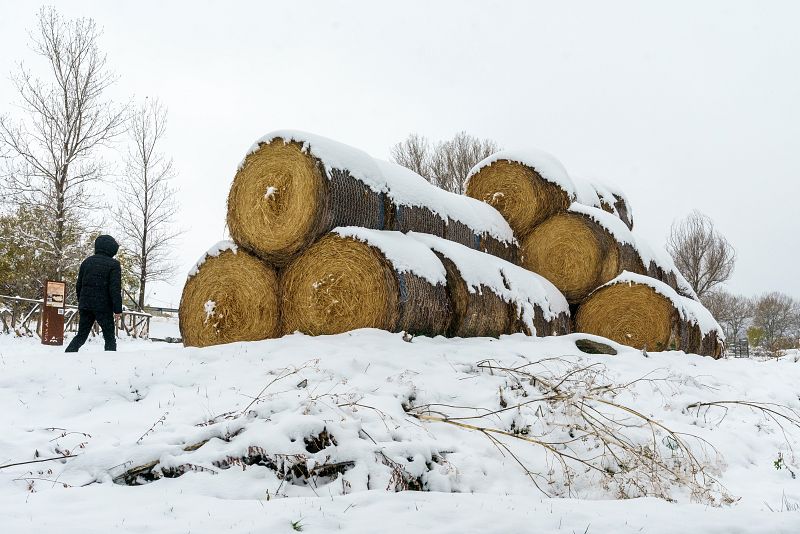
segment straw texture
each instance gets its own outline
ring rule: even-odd
[[[278,302],[278,280],[274,269],[264,262],[240,249],[236,252],[227,250],[215,257],[207,257],[195,275],[189,277],[184,287],[179,308],[179,328],[185,345],[200,347],[240,341],[253,341],[276,337],[279,333]]]
[[[380,250],[356,239],[329,234],[307,249],[286,268],[282,276],[282,332],[287,333],[298,331],[311,335],[334,334],[359,328],[372,327],[394,332],[405,331],[413,334],[438,335],[445,333],[450,323],[451,309],[444,285],[434,285],[410,272],[398,272]]]

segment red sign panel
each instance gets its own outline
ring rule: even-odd
[[[42,309],[41,328],[41,338],[42,344],[49,345],[63,345],[64,333],[64,318],[66,295],[66,283],[58,281],[46,281],[44,289],[44,305]]]

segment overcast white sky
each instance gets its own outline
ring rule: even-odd
[[[105,31],[101,44],[120,79],[112,93],[117,100],[156,95],[169,107],[170,120],[165,150],[175,158],[182,206],[179,223],[187,230],[177,251],[181,271],[172,283],[157,285],[151,302],[177,305],[186,272],[202,252],[224,236],[225,199],[238,162],[256,137],[277,128],[296,128],[326,135],[387,159],[390,146],[412,131],[443,139],[461,130],[496,140],[505,147],[530,145],[554,153],[572,174],[597,177],[622,185],[632,202],[637,230],[662,245],[673,220],[696,208],[711,216],[738,251],[739,260],[729,290],[750,294],[779,289],[800,298],[799,260],[800,192],[800,2],[635,2],[474,2],[470,1],[316,2],[139,2],[57,2],[66,17],[92,16]],[[36,61],[26,45],[38,4],[0,0],[0,113],[12,111],[15,98],[8,76],[16,60]]]

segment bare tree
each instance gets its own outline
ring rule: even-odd
[[[106,169],[97,155],[97,149],[108,144],[121,130],[124,120],[125,108],[116,106],[103,96],[116,77],[106,68],[106,57],[99,51],[98,42],[101,32],[92,19],[65,20],[52,8],[42,8],[38,14],[38,25],[32,35],[32,50],[46,60],[49,80],[44,80],[36,76],[21,63],[12,79],[19,96],[24,117],[16,122],[7,116],[0,117],[0,153],[5,153],[5,172],[10,193],[18,205],[44,214],[37,236],[29,236],[33,244],[52,261],[52,272],[47,274],[60,279],[66,270],[79,261],[83,253],[79,245],[70,235],[69,227],[84,224],[91,209],[98,206],[90,186],[104,177]]]
[[[702,297],[716,286],[728,280],[733,272],[736,259],[735,251],[728,241],[715,228],[713,222],[709,217],[695,210],[682,221],[673,223],[667,245],[668,249],[678,268],[698,295]]]
[[[393,161],[425,177],[430,180],[428,177],[429,169],[429,163],[431,148],[430,142],[425,137],[415,133],[411,133],[405,141],[398,143],[391,148],[391,157]]]
[[[742,334],[746,332],[746,325],[753,316],[754,310],[754,305],[752,299],[741,295],[734,295],[723,290],[715,290],[707,292],[701,300],[706,307],[723,327],[727,340],[737,340]]]
[[[167,111],[157,99],[146,99],[133,114],[130,121],[129,132],[132,143],[126,158],[126,171],[119,190],[118,220],[126,247],[129,251],[131,267],[138,279],[138,296],[135,304],[140,311],[144,306],[146,289],[148,282],[167,279],[174,271],[175,267],[171,260],[174,241],[180,233],[173,225],[177,210],[176,191],[169,185],[175,174],[173,161],[160,151],[167,125]]]
[[[788,295],[778,292],[773,292],[762,295],[756,302],[754,310],[753,325],[761,331],[762,336],[762,343],[767,350],[775,350],[796,344],[800,325],[800,304]]]
[[[464,182],[470,169],[481,160],[499,150],[497,143],[488,139],[481,139],[470,135],[463,131],[456,134],[452,139],[433,144],[424,136],[412,133],[406,140],[393,146],[391,150],[392,159],[397,163],[405,166],[413,170],[435,185],[449,191],[461,194],[464,192]]]

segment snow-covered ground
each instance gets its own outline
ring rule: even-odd
[[[619,347],[617,355],[589,355],[576,350],[573,336],[539,339],[516,335],[496,339],[412,339],[374,330],[313,338],[297,334],[276,340],[197,349],[138,340],[121,340],[118,353],[103,353],[101,342],[91,341],[78,354],[0,335],[0,465],[68,455],[72,458],[0,469],[0,532],[215,532],[399,532],[730,533],[800,533],[800,469],[792,450],[800,447],[800,429],[780,417],[738,404],[687,409],[693,402],[748,401],[790,416],[780,405],[800,411],[800,364],[790,357],[768,362],[713,359],[679,353],[650,353]],[[620,499],[648,488],[648,473],[623,469],[630,457],[612,461],[580,422],[582,406],[603,419],[620,437],[695,484],[696,495],[662,477],[661,493],[674,501],[651,497]],[[567,473],[543,443],[588,463],[568,462]],[[693,474],[683,444],[687,445],[704,472]],[[175,335],[173,323],[155,325],[160,335]],[[655,427],[625,408],[632,408],[656,423]],[[392,491],[411,487],[426,491]]]

